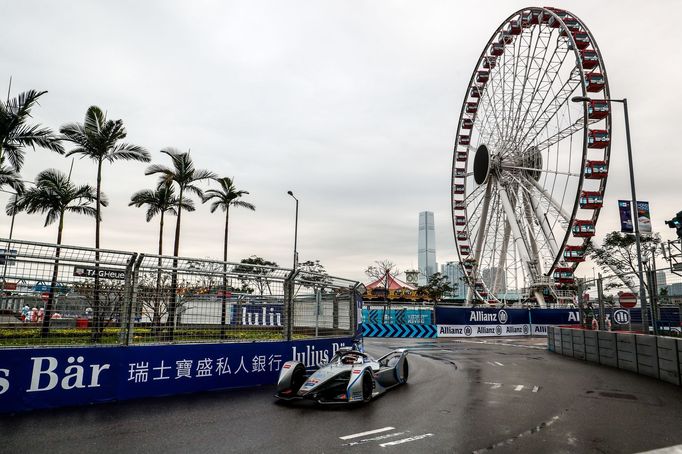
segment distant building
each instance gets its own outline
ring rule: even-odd
[[[656,282],[658,291],[660,294],[660,290],[667,287],[667,280],[665,271],[658,271],[656,274]]]
[[[496,267],[483,269],[481,273],[482,279],[486,285],[490,292],[492,291],[494,286],[495,281],[497,278],[497,284],[496,293],[507,293],[507,284],[506,273],[503,269]]]
[[[441,266],[441,272],[449,281],[453,288],[453,292],[450,292],[443,296],[449,299],[466,299],[468,287],[464,278],[464,274],[460,263],[455,261],[450,261]]]
[[[418,268],[420,273],[418,281],[419,285],[425,285],[429,277],[437,271],[435,237],[435,228],[433,212],[426,211],[419,213],[418,253]]]

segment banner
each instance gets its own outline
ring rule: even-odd
[[[651,217],[650,213],[649,202],[637,201],[637,219],[639,231],[642,234],[651,234],[652,232]]]
[[[573,325],[580,324],[580,314],[578,309],[530,309],[452,308],[438,307],[435,312],[438,323],[438,337],[476,337],[507,336],[546,336],[548,327],[558,325]]]
[[[306,367],[314,367],[324,361],[328,361],[339,347],[352,345],[351,337],[350,338],[316,339],[288,342],[272,342],[135,346],[38,348],[32,349],[0,349],[0,413],[88,404],[102,402],[260,385],[275,384],[281,367],[288,360],[302,361]]]
[[[618,202],[620,218],[621,228],[621,232],[626,233],[633,233],[634,231],[633,223],[632,219],[631,202],[626,200],[619,200]]]

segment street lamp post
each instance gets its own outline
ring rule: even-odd
[[[621,99],[604,99],[604,101],[613,102],[617,102],[623,104],[626,133],[627,150],[628,156],[630,183],[631,187],[632,209],[635,215],[634,226],[638,267],[638,276],[640,284],[639,291],[642,319],[642,324],[646,334],[648,334],[648,310],[643,275],[643,270],[641,254],[640,233],[637,212],[637,202],[632,155],[628,113],[627,98]],[[577,96],[571,99],[572,102],[578,102],[583,103],[592,101],[591,97]]]
[[[298,266],[297,240],[297,234],[298,214],[298,210],[299,200],[296,198],[291,190],[286,193],[289,195],[296,201],[295,216],[295,227],[294,246],[293,269],[296,270]]]

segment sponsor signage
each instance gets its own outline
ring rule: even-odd
[[[613,312],[612,317],[614,321],[618,324],[629,324],[630,322],[630,315],[629,311],[622,309],[618,309]]]
[[[640,233],[645,234],[651,234],[652,232],[651,218],[650,211],[649,202],[637,201],[637,218],[638,226]]]
[[[578,309],[503,309],[436,308],[436,320],[438,320],[438,337],[473,337],[547,335],[548,326],[559,325],[574,325],[580,323],[580,314]]]
[[[84,277],[93,278],[97,277],[105,279],[125,280],[125,270],[115,269],[110,268],[79,266],[74,267],[73,275],[77,277]]]
[[[621,227],[621,232],[626,233],[633,233],[634,231],[632,217],[631,202],[627,200],[619,200],[618,203],[620,219]]]
[[[15,266],[16,264],[17,250],[11,249],[0,249],[0,265]]]
[[[339,347],[353,345],[350,337],[286,342],[270,342],[239,344],[159,345],[149,346],[83,347],[27,349],[0,349],[0,412],[15,412],[43,408],[51,408],[111,401],[268,384],[275,384],[280,369],[287,360],[301,361],[307,367],[314,367],[330,359]]]

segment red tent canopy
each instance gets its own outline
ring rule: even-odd
[[[386,279],[388,276],[388,290],[396,290],[403,289],[416,290],[416,287],[412,285],[400,280],[389,274],[388,274],[381,277],[373,282],[365,285],[367,289],[381,288],[385,288],[386,284]]]

